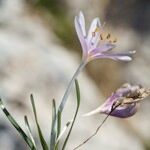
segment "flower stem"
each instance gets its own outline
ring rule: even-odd
[[[67,136],[63,145],[62,150],[65,150],[65,148],[71,133],[76,119],[79,109],[80,103],[80,92],[79,85],[77,80],[75,80],[76,89],[77,101],[77,106],[74,117],[73,116],[73,121],[71,125],[70,129]]]
[[[61,116],[62,112],[67,101],[67,99],[71,91],[72,86],[79,73],[80,73],[86,64],[86,61],[82,61],[77,69],[69,83],[67,88],[65,92],[61,102],[58,108],[58,110],[56,116],[54,116],[53,125],[51,131],[53,132],[51,132],[54,136],[56,133],[55,131],[56,123],[58,116],[59,115]],[[57,143],[53,142],[55,143],[50,142],[51,150],[54,150],[52,149],[56,146],[55,144]],[[51,140],[52,142],[53,138],[51,135]],[[58,134],[57,136],[59,136]],[[59,111],[59,114],[58,113]]]
[[[95,132],[89,137],[79,145],[72,150],[76,150],[85,144],[90,140],[97,134],[99,130],[108,118],[110,116],[108,115],[107,115],[102,122],[97,128]]]
[[[117,107],[121,105],[121,103],[116,104],[115,102],[112,106],[110,113],[108,114],[97,128],[95,132],[85,140],[79,145],[72,150],[76,150],[85,144],[95,136],[96,136],[98,132],[106,121],[111,114]]]
[[[73,84],[78,75],[82,70],[86,64],[85,61],[82,61],[78,68],[77,69],[69,83],[64,95],[58,109],[61,113],[62,112],[67,101],[67,99],[69,95]]]

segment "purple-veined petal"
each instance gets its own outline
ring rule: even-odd
[[[128,83],[124,84],[118,89],[113,93],[111,95],[103,104],[96,109],[82,116],[90,116],[98,113],[105,114],[112,116],[121,118],[125,118],[133,116],[136,113],[140,102],[148,96],[150,95],[150,90],[148,89],[146,89],[139,85],[132,85]]]
[[[115,60],[127,61],[131,61],[132,59],[130,55],[132,55],[130,53],[124,54],[123,53],[119,54],[112,54],[98,53],[100,54],[93,55],[93,59],[102,58],[109,58]]]
[[[107,112],[111,111],[111,107],[113,104],[116,99],[117,101],[117,97],[118,98],[121,96],[116,93],[112,93],[110,97],[106,100],[106,102],[102,104],[102,105],[95,109],[90,112],[87,113],[82,116],[91,116],[102,112],[102,113],[107,111]]]
[[[84,37],[86,37],[85,23],[85,19],[83,14],[80,10],[79,17],[79,22],[81,26],[82,32]]]
[[[119,99],[115,98],[113,100],[112,96],[111,99],[106,100],[106,102],[96,109],[90,112],[83,115],[84,117],[91,116],[97,114],[106,114],[112,116],[121,118],[125,118],[133,116],[137,111],[137,105],[139,104],[135,103],[124,106],[120,106],[111,112],[113,103],[117,100]]]
[[[116,45],[115,44],[111,44],[107,43],[109,44],[103,44],[98,47],[97,47],[92,50],[91,51],[92,54],[100,53],[104,52],[109,51],[116,47]]]
[[[86,41],[83,34],[81,25],[78,19],[78,17],[75,17],[75,28],[80,42],[82,47],[83,52],[83,56],[84,58],[87,54],[87,46]]]
[[[100,23],[100,22],[99,18],[95,18],[95,20],[94,18],[91,24],[89,29],[87,38],[88,42],[91,42],[92,37],[93,37],[92,33],[96,30],[96,28],[101,26]]]
[[[116,93],[113,93],[106,101],[106,102],[99,107],[100,109],[99,108],[99,113],[104,114],[108,114],[106,115],[110,114],[110,116],[118,117],[121,118],[125,118],[133,116],[137,111],[137,106],[138,104],[136,103],[121,105],[116,108],[111,112],[113,104],[120,99],[120,100],[125,97],[120,96],[123,94],[123,96],[126,92],[126,95],[127,95],[126,91],[123,90],[121,95],[120,92],[116,91]],[[127,89],[130,91],[128,88]]]
[[[137,111],[137,104],[131,104],[133,105],[129,105],[126,107],[121,107],[123,108],[119,107],[121,108],[116,108],[110,115],[115,117],[124,118],[130,117],[134,115]],[[104,114],[108,114],[110,113],[106,113]]]
[[[121,118],[125,118],[133,116],[137,111],[137,105],[139,104],[135,103],[126,105],[117,107],[116,109],[111,112],[112,108],[112,107],[114,103],[115,102],[121,98],[117,93],[113,93],[106,101],[105,103],[104,103],[96,109],[90,112],[83,115],[84,116],[91,116],[99,113],[102,114],[106,114],[112,116]]]

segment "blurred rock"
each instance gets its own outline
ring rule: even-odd
[[[140,1],[142,0],[123,1],[121,0],[114,0],[109,2],[105,10],[106,21],[107,20],[110,22],[108,23],[113,23],[115,27],[120,27],[118,26],[123,25],[134,29],[135,31],[143,36],[148,35],[150,32],[150,16],[147,14],[150,14],[150,1],[144,0]]]
[[[135,83],[135,82],[144,86],[148,88],[150,87],[150,79],[149,81],[150,72],[149,68],[150,60],[149,58],[150,54],[149,50],[150,44],[149,42],[150,36],[142,40],[139,40],[140,45],[138,49],[140,50],[138,51],[134,61],[129,67],[128,65],[127,71],[131,73],[129,75],[127,72],[126,79],[131,81]],[[147,131],[148,131],[150,127],[150,123],[148,118],[150,117],[150,103],[149,98],[150,100],[149,96],[147,99],[142,102],[139,113],[129,122],[131,123],[130,125],[134,130],[134,131],[140,138],[147,147],[150,147],[149,140],[150,140],[150,136]]]

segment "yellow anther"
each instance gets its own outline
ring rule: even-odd
[[[112,40],[107,41],[110,43],[112,43]]]
[[[113,43],[116,43],[117,42],[117,38],[116,37],[113,41]]]
[[[104,40],[108,37],[106,37],[106,33],[101,33],[100,35],[100,39],[103,40]]]
[[[117,42],[117,38],[112,37],[112,35],[108,33],[106,37],[106,39],[107,39],[109,43],[116,43]]]
[[[116,43],[117,41],[117,39],[112,37],[113,36],[109,33],[108,33],[103,32],[99,34],[99,36],[100,40],[105,41],[105,40],[110,43]],[[100,32],[100,28],[97,27],[93,33],[92,31],[92,36],[95,37],[96,32]]]
[[[100,32],[100,28],[98,27],[96,27],[95,32]]]
[[[96,27],[95,31],[93,32],[92,33],[92,37],[95,37],[96,33],[96,32],[100,32],[100,28]]]
[[[95,32],[92,32],[92,37],[95,37]]]
[[[109,32],[106,38],[109,39],[111,36],[111,34]]]
[[[101,33],[100,35],[100,39],[103,40],[103,37]]]

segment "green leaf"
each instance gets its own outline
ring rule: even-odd
[[[32,135],[31,129],[29,124],[27,116],[24,116],[25,125],[28,132],[28,135],[32,141],[32,142],[34,145],[35,148],[36,146],[34,139]]]
[[[59,136],[61,131],[61,115],[62,113],[58,110],[57,124],[57,140]],[[56,150],[58,150],[59,141],[55,141],[55,147],[54,145],[55,149]]]
[[[59,136],[61,129],[61,112],[59,110],[58,112],[57,125],[57,138]]]
[[[34,101],[33,95],[31,94],[30,98],[32,106],[35,119],[35,120],[37,127],[40,140],[43,150],[48,150],[48,146],[43,136],[43,134],[39,125],[37,117],[36,109]]]
[[[56,133],[57,135],[56,126],[56,104],[54,99],[53,98],[52,109],[52,119],[51,132],[50,146],[50,150],[53,150],[54,148],[54,147],[56,140]]]
[[[77,78],[75,81],[76,92],[77,100],[77,108],[79,108],[80,104],[80,89],[79,84]]]
[[[63,128],[58,137],[56,141],[55,148],[55,150],[59,149],[58,148],[58,145],[59,141],[64,134],[66,132],[70,125],[73,121],[74,120],[70,120],[70,122],[69,120]]]
[[[67,136],[63,145],[62,150],[64,150],[68,141],[69,138],[74,125],[79,109],[80,103],[80,90],[79,85],[77,79],[75,81],[76,93],[77,101],[77,105],[74,117],[73,116],[73,120],[69,131]]]
[[[2,100],[0,98],[0,106],[2,110],[8,119],[11,123],[16,129],[26,142],[30,148],[32,150],[36,150],[36,148],[33,142],[32,141],[26,134],[23,130],[18,124],[16,121],[11,115],[8,111],[3,104]]]

